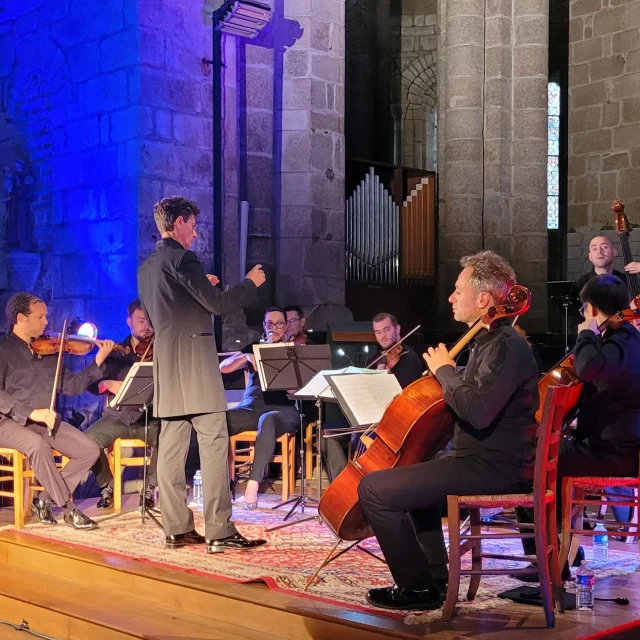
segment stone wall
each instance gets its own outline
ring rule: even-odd
[[[610,208],[613,199],[623,199],[627,205],[627,212],[632,224],[640,224],[640,28],[640,1],[573,0],[571,4],[570,33],[570,67],[569,142],[570,148],[568,190],[568,228],[577,231],[596,230],[614,225],[615,217]],[[569,260],[576,259],[570,251]]]
[[[436,153],[437,137],[436,133],[437,117],[437,21],[438,3],[434,0],[403,0],[401,22],[401,52],[399,64],[401,75],[401,105],[403,140],[402,164],[406,166],[431,170],[435,170],[437,164]]]

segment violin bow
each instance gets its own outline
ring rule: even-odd
[[[395,343],[390,347],[381,353],[374,361],[369,364],[366,368],[370,368],[372,367],[389,353],[393,349],[397,346],[401,344],[409,337],[419,329],[422,328],[420,324],[417,325],[403,337]]]
[[[55,412],[56,399],[62,367],[62,360],[64,352],[64,343],[67,337],[68,323],[68,318],[65,318],[60,339],[60,348],[56,368],[50,405],[50,410]],[[53,436],[53,429],[48,429],[48,435]]]

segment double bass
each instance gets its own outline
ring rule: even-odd
[[[415,464],[427,460],[448,443],[453,435],[454,416],[444,401],[443,390],[435,377],[429,373],[408,386],[389,404],[375,430],[376,438],[371,440],[368,449],[358,458],[350,461],[342,472],[329,486],[319,502],[318,511],[325,522],[340,539],[356,541],[372,536],[372,532],[362,513],[358,499],[358,485],[364,476],[374,471]],[[510,289],[506,304],[493,307],[468,330],[448,352],[452,358],[457,357],[467,344],[482,330],[493,331],[502,319],[521,315],[527,311],[530,305],[530,293],[525,287],[517,285]]]

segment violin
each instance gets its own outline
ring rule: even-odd
[[[62,351],[74,355],[85,356],[96,346],[96,341],[90,338],[84,336],[70,335],[63,336],[63,334],[49,333],[31,341],[29,346],[34,353],[41,356],[60,354],[61,343],[64,345]],[[125,356],[128,352],[122,346],[115,344],[113,351]]]
[[[575,367],[573,354],[569,354],[561,360],[539,379],[538,386],[541,402],[535,417],[539,424],[543,414],[547,388],[553,385],[572,385],[565,405],[564,420],[569,421],[573,416],[580,401],[583,383],[579,378]],[[615,329],[624,323],[640,319],[640,294],[632,302],[634,308],[619,311],[605,320],[597,329],[601,333],[608,329]]]
[[[379,364],[383,364],[389,371],[393,369],[398,363],[400,358],[403,354],[403,347],[401,343],[397,343],[388,350],[386,354],[379,362]]]
[[[133,350],[136,356],[139,357],[141,362],[151,361],[153,358],[153,353],[154,335],[152,337],[146,340],[139,341]],[[130,352],[130,348],[128,347],[124,350]]]

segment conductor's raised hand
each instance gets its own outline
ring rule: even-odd
[[[431,373],[435,375],[438,370],[439,369],[444,366],[451,366],[455,368],[455,363],[449,355],[447,348],[444,344],[440,344],[436,347],[429,347],[423,355],[423,357]]]
[[[266,276],[264,272],[261,264],[257,264],[247,273],[246,278],[250,280],[254,283],[256,287],[259,287],[266,282]]]
[[[219,278],[217,276],[210,274],[206,274],[206,276],[209,281],[213,286],[217,286],[220,282]]]

